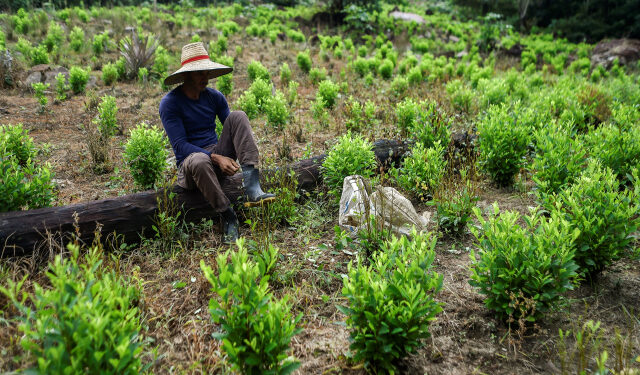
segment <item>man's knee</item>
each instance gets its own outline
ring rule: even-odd
[[[205,168],[210,168],[211,162],[210,156],[202,152],[191,153],[185,160],[184,163],[185,163],[184,168],[192,172],[192,173],[196,173],[201,170]]]
[[[230,125],[234,127],[244,126],[249,127],[250,127],[249,119],[245,112],[240,110],[236,110],[238,111],[233,111],[230,113],[225,121],[225,125],[229,124]]]

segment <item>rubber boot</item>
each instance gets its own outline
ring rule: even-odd
[[[243,187],[245,191],[245,199],[244,207],[253,207],[273,202],[276,198],[274,194],[263,192],[260,186],[260,181],[259,170],[252,165],[242,165],[243,181]]]
[[[239,224],[238,219],[235,212],[230,205],[227,210],[221,213],[222,231],[222,242],[225,244],[234,244],[239,236]]]

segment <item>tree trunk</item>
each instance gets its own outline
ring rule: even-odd
[[[102,226],[102,233],[106,235],[112,233],[128,243],[134,243],[138,241],[143,230],[149,231],[153,223],[153,219],[158,209],[157,201],[163,192],[159,191],[146,191],[120,197],[56,207],[0,213],[0,257],[27,255],[41,248],[46,248],[47,233],[60,234],[53,237],[60,243],[70,242],[77,226],[82,241],[89,244],[93,239],[97,224]],[[179,207],[183,207],[185,220],[192,222],[202,219],[216,216],[209,205],[198,191],[186,191],[178,187],[173,187]],[[315,188],[320,181],[320,166],[326,155],[321,155],[313,158],[300,161],[283,168],[294,171],[299,183],[298,188],[308,190]],[[374,150],[378,159],[383,166],[399,161],[406,148],[405,144],[398,141],[383,140],[374,143]],[[241,174],[236,174],[221,181],[222,188],[232,202],[236,202],[242,197]]]

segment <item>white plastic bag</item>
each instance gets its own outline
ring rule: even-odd
[[[382,225],[397,235],[409,235],[413,226],[419,231],[426,230],[428,223],[428,219],[417,213],[410,201],[392,187],[382,187],[371,193],[369,182],[359,175],[345,177],[343,184],[343,189],[340,202],[339,224],[343,229],[347,230],[354,236],[361,229],[366,227],[368,218],[373,216],[378,225]]]

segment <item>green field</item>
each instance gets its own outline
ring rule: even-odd
[[[48,240],[30,256],[0,259],[0,373],[32,369],[41,373],[254,373],[561,374],[640,374],[640,62],[608,47],[603,55],[594,43],[575,43],[558,35],[560,29],[529,27],[526,33],[493,12],[483,16],[449,3],[418,1],[367,8],[346,6],[343,13],[315,1],[291,7],[246,2],[198,7],[189,3],[107,7],[27,8],[0,13],[0,227],[9,212],[88,202],[174,185],[175,160],[158,115],[159,100],[171,89],[161,82],[179,67],[182,45],[202,40],[212,60],[233,67],[233,73],[211,80],[210,85],[225,94],[231,108],[248,114],[261,152],[261,170],[271,170],[326,153],[317,189],[301,190],[293,173],[271,173],[265,183],[279,198],[270,208],[240,209],[242,240],[232,247],[221,245],[217,214],[200,222],[187,222],[170,194],[161,195],[160,211],[136,243],[125,243],[97,228],[94,243],[64,243],[56,233],[42,234]],[[371,219],[354,237],[337,225],[343,178],[356,173],[369,179],[374,190],[388,185],[400,191],[429,222],[424,231],[396,239],[389,226]],[[377,165],[371,144],[380,139],[402,140],[406,150],[395,165]],[[397,12],[411,13],[414,20],[401,19]],[[640,46],[626,39],[617,46]]]

